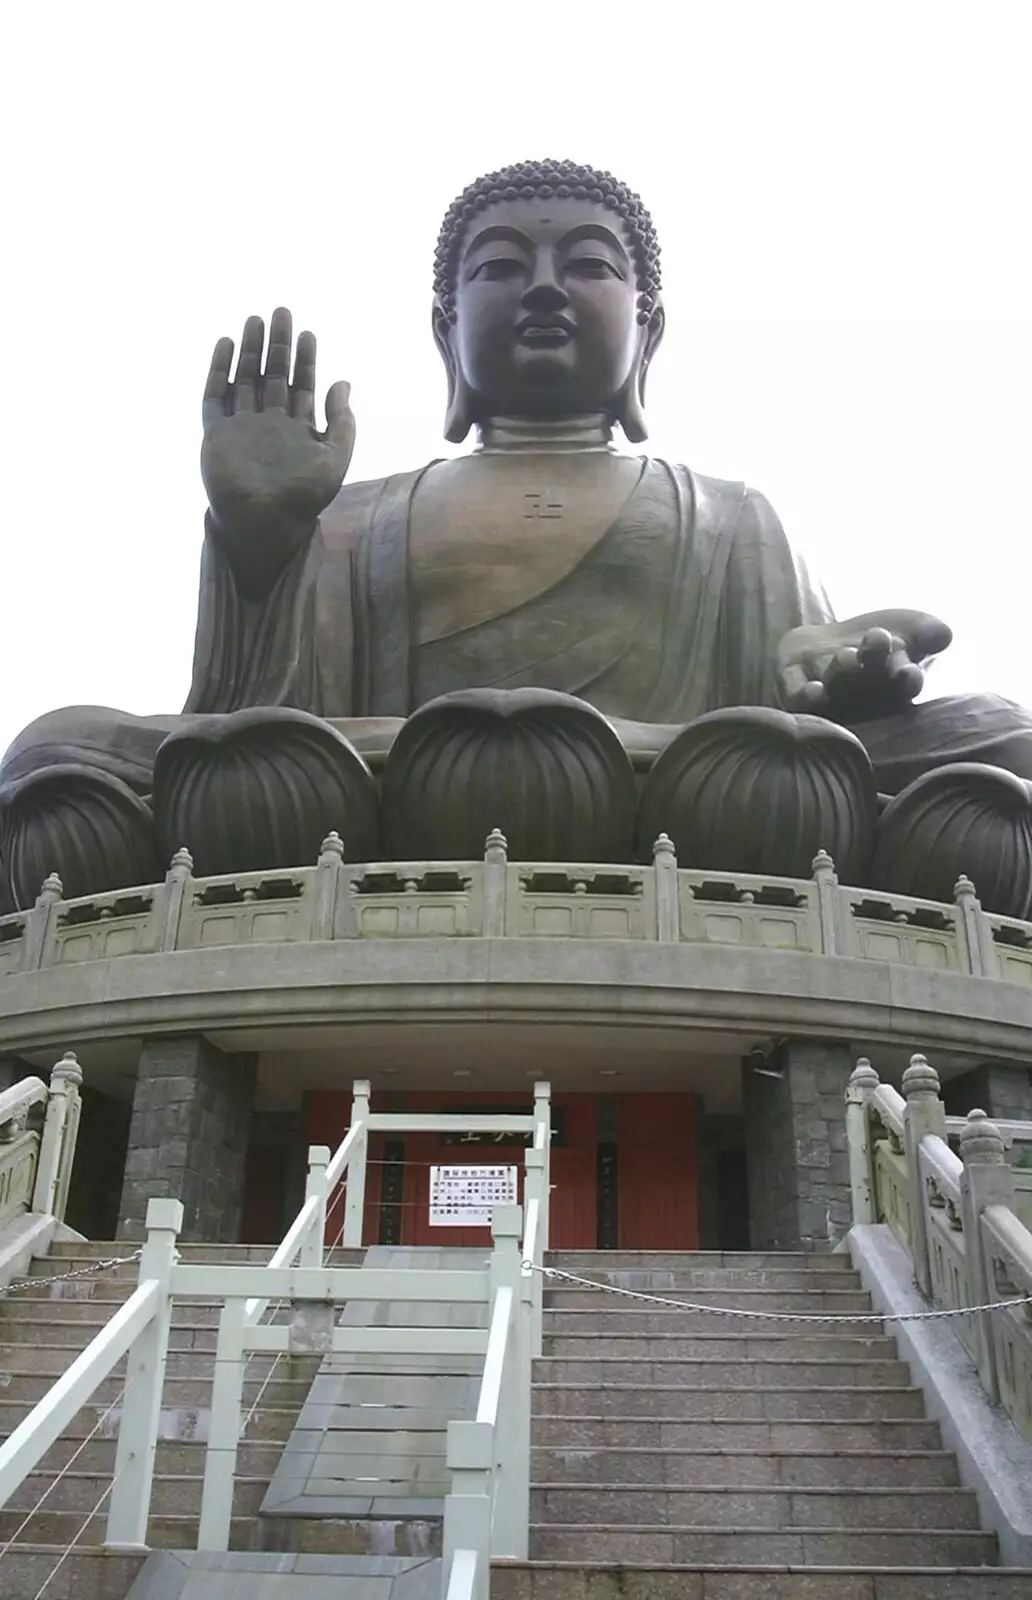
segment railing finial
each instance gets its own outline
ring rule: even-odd
[[[859,1057],[849,1080],[849,1087],[860,1089],[874,1089],[878,1087],[880,1082],[879,1076],[867,1057]]]
[[[50,1081],[52,1086],[59,1082],[73,1083],[77,1089],[83,1083],[83,1073],[75,1053],[69,1050],[65,1052],[51,1070]]]
[[[1005,1143],[999,1128],[990,1120],[984,1110],[973,1108],[968,1114],[966,1123],[960,1134],[960,1156],[965,1165],[1002,1165],[1005,1161]]]
[[[334,830],[328,833],[321,843],[319,855],[319,865],[328,865],[335,861],[340,862],[343,858],[344,848],[342,839],[338,832]]]
[[[907,1102],[924,1097],[939,1098],[940,1082],[938,1074],[922,1053],[915,1053],[903,1075],[902,1082],[902,1091]]]
[[[830,854],[822,847],[818,851],[812,862],[812,871],[815,878],[822,875],[835,877],[835,864]]]

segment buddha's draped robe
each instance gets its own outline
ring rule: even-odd
[[[611,716],[641,723],[676,725],[720,706],[781,704],[775,661],[778,642],[794,627],[834,620],[827,600],[795,556],[772,509],[762,496],[740,484],[704,478],[679,465],[650,460],[621,512],[592,548],[560,580],[531,600],[475,626],[413,647],[408,543],[411,506],[424,470],[345,487],[267,596],[249,601],[241,596],[225,556],[209,530],[205,540],[193,678],[186,714],[221,713],[251,706],[291,706],[332,719],[402,717],[436,695],[463,688],[540,686],[580,695]],[[948,761],[986,761],[1032,776],[1032,716],[991,694],[929,701],[855,728],[873,758],[880,787],[894,793],[920,773]],[[16,740],[2,763],[5,780],[56,762],[88,762],[146,791],[156,749],[178,718],[139,718],[89,706],[43,717]]]

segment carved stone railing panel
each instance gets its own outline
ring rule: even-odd
[[[817,953],[822,950],[815,884],[806,880],[776,880],[754,875],[681,870],[679,874],[680,930],[682,942],[732,945]]]
[[[846,953],[869,959],[946,971],[967,970],[958,946],[955,907],[932,902],[850,888],[842,890]]]
[[[28,913],[20,913],[0,919],[0,978],[21,971],[23,967],[25,948],[25,938]]]
[[[453,862],[401,862],[342,868],[343,881],[337,900],[334,934],[337,938],[445,937],[478,936],[483,932],[483,863]]]
[[[214,947],[233,944],[305,941],[311,936],[312,898],[316,868],[306,868],[288,872],[251,873],[189,880],[183,900],[175,948],[179,949]]]
[[[522,864],[507,867],[505,933],[522,937],[546,937],[644,940],[657,937],[653,871],[648,868],[606,864],[530,865]]]
[[[1032,987],[1032,926],[995,915],[986,915],[999,969],[999,976],[1006,981]]]
[[[996,1376],[1002,1403],[1026,1438],[1032,1439],[1032,1307],[1025,1305],[993,1313]],[[982,1237],[994,1298],[1006,1299],[1032,1294],[1032,1236],[1024,1225],[1004,1206],[990,1205],[983,1211],[981,1219]]]
[[[153,939],[155,902],[163,890],[157,889],[128,890],[58,902],[51,915],[42,965],[58,965],[149,952],[156,947]]]

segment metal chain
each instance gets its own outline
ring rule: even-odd
[[[108,1269],[140,1260],[143,1253],[141,1248],[129,1255],[115,1258],[103,1258],[84,1267],[61,1274],[45,1278],[28,1278],[15,1280],[4,1286],[0,1286],[0,1299],[23,1290],[44,1288],[60,1282],[84,1278],[102,1273]]]
[[[841,1324],[871,1324],[875,1323],[928,1321],[1032,1305],[1032,1294],[977,1306],[914,1312],[861,1314],[839,1313],[793,1313],[739,1309],[668,1298],[597,1282],[561,1270],[524,1261],[523,1270],[540,1272],[547,1280],[561,1282],[652,1305],[707,1314],[756,1320],[800,1323]]]

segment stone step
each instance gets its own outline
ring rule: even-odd
[[[702,1360],[654,1355],[610,1355],[602,1352],[590,1358],[544,1356],[535,1362],[534,1379],[547,1383],[585,1383],[682,1385],[687,1388],[719,1390],[743,1387],[796,1387],[802,1385],[856,1385],[866,1389],[904,1386],[910,1373],[906,1363],[898,1360],[872,1360],[855,1362],[794,1360],[774,1361],[744,1361]]]
[[[81,1470],[77,1466],[60,1472],[37,1471],[30,1474],[12,1494],[5,1505],[5,1511],[27,1513],[43,1502],[39,1516],[50,1510],[86,1515],[94,1511],[110,1483],[110,1473]],[[200,1512],[203,1478],[203,1461],[201,1473],[179,1474],[155,1473],[152,1489],[151,1514],[156,1517],[181,1515],[197,1518]],[[234,1514],[241,1517],[257,1517],[270,1480],[265,1477],[243,1477],[238,1473],[234,1481]],[[30,1534],[36,1516],[29,1523]]]
[[[923,1419],[923,1394],[912,1386],[885,1387],[867,1392],[845,1384],[784,1386],[779,1389],[741,1386],[730,1392],[686,1388],[683,1384],[636,1384],[605,1382],[599,1380],[576,1384],[566,1381],[534,1381],[533,1406],[538,1415],[602,1415],[608,1417],[654,1417],[666,1420],[711,1420],[717,1417],[743,1421],[836,1420]]]
[[[602,1485],[631,1483],[659,1487],[734,1487],[741,1484],[767,1487],[890,1488],[897,1483],[909,1487],[959,1487],[956,1457],[948,1451],[907,1449],[891,1452],[866,1449],[782,1450],[763,1453],[722,1448],[628,1446],[603,1449],[579,1448],[565,1444],[551,1447],[535,1446],[532,1455],[532,1478],[535,1484],[550,1483]]]
[[[63,1374],[89,1341],[79,1343],[43,1344],[34,1350],[22,1345],[14,1346],[0,1343],[0,1386],[4,1386],[8,1378],[15,1379],[22,1376],[49,1377],[51,1382]],[[180,1348],[169,1351],[166,1368],[168,1377],[206,1379],[210,1385],[214,1370],[215,1359],[213,1351]],[[290,1357],[256,1352],[248,1357],[247,1373],[250,1378],[265,1376],[278,1361],[277,1373],[290,1374]],[[126,1357],[113,1370],[114,1374],[123,1375],[126,1367]],[[311,1365],[312,1357],[304,1357],[305,1361]]]
[[[603,1450],[636,1446],[653,1450],[684,1449],[691,1451],[740,1450],[752,1453],[852,1450],[898,1453],[908,1450],[937,1451],[942,1447],[938,1423],[914,1419],[853,1421],[835,1420],[746,1421],[720,1416],[708,1421],[672,1420],[666,1417],[566,1415],[536,1415],[532,1421],[535,1448]]]
[[[81,1433],[77,1438],[66,1434],[53,1445],[39,1464],[41,1471],[54,1471],[69,1466],[80,1472],[112,1474],[115,1468],[116,1437],[94,1438],[87,1443]],[[167,1475],[204,1477],[206,1443],[200,1440],[159,1441],[156,1456],[155,1471]],[[237,1471],[243,1476],[270,1480],[282,1456],[285,1439],[273,1440],[245,1437],[238,1448]],[[286,1434],[291,1430],[287,1423]]]
[[[804,1269],[811,1273],[837,1272],[849,1267],[849,1258],[841,1254],[801,1252],[738,1252],[615,1250],[561,1250],[547,1253],[545,1261],[548,1265],[571,1271],[648,1268],[690,1269],[706,1267],[728,1269]]]
[[[839,1347],[848,1355],[861,1346],[870,1346],[870,1354],[895,1350],[895,1339],[876,1324],[802,1324],[794,1331],[792,1325],[748,1320],[725,1321],[711,1316],[701,1331],[691,1335],[700,1345],[737,1351],[748,1356],[759,1354],[806,1353],[811,1350],[823,1357],[837,1353]],[[638,1308],[613,1309],[607,1302],[605,1307],[577,1310],[544,1309],[543,1332],[546,1340],[556,1336],[687,1336],[684,1313],[673,1310]]]
[[[606,1266],[573,1274],[578,1277],[603,1286],[638,1291],[692,1295],[696,1290],[723,1291],[765,1290],[771,1292],[825,1293],[835,1291],[859,1291],[861,1287],[859,1273],[845,1266],[816,1274],[807,1270],[759,1267],[718,1268],[618,1267]],[[563,1286],[563,1280],[546,1278],[546,1288]],[[564,1267],[553,1270],[574,1271]]]
[[[491,1600],[630,1600],[1025,1600],[1032,1591],[1032,1569],[956,1568],[931,1578],[927,1569],[832,1567],[809,1571],[770,1567],[711,1568],[666,1565],[633,1567],[595,1564],[494,1562],[491,1573]]]
[[[166,1406],[162,1408],[159,1425],[159,1438],[181,1442],[207,1439],[209,1413],[206,1400],[204,1405]],[[247,1439],[286,1442],[296,1422],[298,1411],[297,1404],[276,1409],[271,1403],[266,1389],[260,1405],[247,1423],[246,1435]],[[104,1421],[100,1421],[108,1407],[101,1403],[92,1403],[78,1412],[62,1438],[69,1441],[82,1441],[100,1423],[97,1438],[114,1438],[117,1434],[119,1411],[113,1407]],[[7,1438],[30,1413],[37,1401],[27,1399],[16,1400],[6,1397],[0,1400],[0,1439]],[[0,1388],[0,1396],[7,1393]]]
[[[230,1549],[250,1550],[259,1539],[265,1548],[286,1553],[409,1555],[440,1555],[441,1519],[373,1519],[366,1517],[321,1518],[291,1517],[263,1518],[259,1528],[251,1516],[233,1516],[230,1531]],[[81,1545],[100,1546],[105,1536],[106,1516],[104,1509],[88,1518],[80,1512],[56,1510],[44,1505],[11,1547],[15,1550],[28,1543],[65,1548],[74,1540]],[[152,1548],[189,1550],[197,1548],[198,1522],[195,1516],[168,1514],[151,1516],[148,1526],[148,1543]],[[25,1513],[0,1509],[0,1546],[15,1534]],[[0,1588],[4,1600],[14,1600],[5,1588]],[[0,1564],[0,1581],[5,1570]],[[52,1600],[48,1589],[45,1600]]]
[[[790,1314],[794,1317],[856,1316],[873,1318],[871,1322],[850,1325],[857,1331],[865,1327],[877,1332],[883,1324],[883,1318],[873,1317],[869,1296],[860,1290],[777,1291],[760,1289],[685,1289],[662,1293],[661,1298],[672,1298],[679,1303],[671,1308],[686,1318],[705,1318],[711,1332],[719,1323],[721,1311]],[[611,1310],[621,1307],[647,1307],[649,1303],[610,1294],[603,1289],[564,1286],[547,1290],[544,1303],[547,1310]],[[759,1324],[760,1318],[737,1318],[730,1316],[724,1320],[735,1325],[730,1331],[741,1331],[745,1325]],[[689,1301],[712,1310],[687,1310],[683,1303]],[[685,1321],[685,1331],[698,1331],[698,1321]],[[785,1324],[804,1331],[807,1325],[804,1321]]]
[[[131,1554],[114,1553],[99,1547],[62,1547],[20,1541],[0,1556],[0,1592],[5,1600],[37,1600],[44,1594],[46,1600],[124,1600],[147,1559],[147,1553]]]
[[[278,1409],[293,1406],[298,1409],[310,1391],[311,1379],[282,1376],[278,1373],[267,1384],[263,1376],[248,1376],[243,1387],[245,1408],[260,1397],[262,1406]],[[170,1410],[210,1406],[212,1379],[182,1376],[167,1378],[163,1392],[163,1408]],[[45,1373],[0,1371],[0,1394],[6,1400],[35,1404],[53,1388],[53,1376]],[[122,1377],[116,1375],[106,1379],[99,1385],[92,1398],[92,1406],[103,1411],[120,1398],[124,1385]]]
[[[762,1527],[777,1531],[827,1527],[868,1531],[889,1528],[979,1530],[980,1524],[974,1493],[961,1488],[786,1488],[743,1484],[721,1487],[661,1487],[632,1483],[592,1486],[570,1485],[561,1481],[533,1485],[531,1521],[543,1525],[551,1523],[619,1526]]]
[[[530,1527],[530,1553],[535,1560],[614,1563],[629,1569],[643,1563],[728,1566],[784,1566],[803,1567],[853,1566],[937,1568],[992,1566],[996,1555],[995,1538],[982,1533],[940,1528],[884,1528],[873,1531],[836,1527],[775,1530],[764,1527],[640,1527],[573,1524]],[[939,1579],[920,1600],[954,1600]],[[724,1590],[728,1600],[739,1600],[746,1592],[735,1584]],[[841,1590],[835,1592],[834,1600],[844,1600]]]
[[[34,1350],[47,1345],[72,1348],[82,1351],[102,1330],[109,1320],[103,1317],[50,1319],[33,1317],[10,1317],[0,1316],[0,1351]],[[173,1320],[170,1332],[169,1351],[186,1351],[215,1352],[218,1328],[216,1323],[195,1323]],[[287,1322],[287,1313],[268,1321],[282,1326]]]
[[[544,1333],[544,1356],[555,1359],[642,1358],[680,1359],[737,1365],[743,1362],[810,1362],[826,1366],[895,1359],[895,1341],[885,1336],[873,1340],[860,1338],[814,1339],[783,1337],[768,1341],[761,1337],[741,1337],[735,1342],[726,1337],[708,1338],[669,1332],[656,1334],[623,1332],[601,1332],[596,1333]]]

